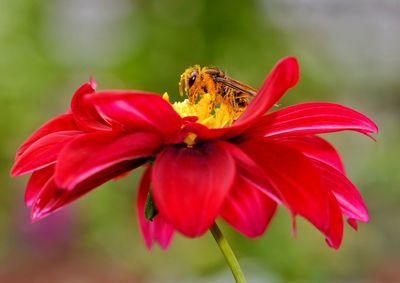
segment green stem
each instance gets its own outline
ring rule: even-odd
[[[246,283],[246,280],[238,262],[228,242],[215,222],[211,227],[210,230],[226,260],[226,261],[230,268],[236,283]]]

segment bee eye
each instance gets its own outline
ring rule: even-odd
[[[188,84],[189,88],[192,87],[195,82],[195,81],[197,77],[197,72],[195,71],[193,72],[192,73],[189,79],[188,80]]]

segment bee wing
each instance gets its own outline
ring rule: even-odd
[[[239,91],[247,94],[251,96],[255,96],[257,94],[257,90],[253,88],[238,81],[225,77],[216,77],[214,81],[222,83],[229,87]]]

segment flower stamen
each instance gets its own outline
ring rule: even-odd
[[[235,110],[233,106],[228,103],[226,103],[224,99],[221,99],[212,94],[207,93],[202,95],[198,100],[194,102],[189,99],[186,99],[180,102],[175,102],[171,104],[173,108],[182,118],[192,116],[198,117],[197,122],[206,126],[209,128],[220,128],[224,127],[229,126],[236,120],[241,113],[238,114]],[[186,142],[184,143],[190,144],[194,134],[189,134]],[[166,101],[170,102],[168,93],[164,93],[163,97]]]

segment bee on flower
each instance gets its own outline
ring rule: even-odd
[[[366,116],[350,108],[337,104],[321,102],[301,103],[270,112],[272,108],[285,93],[297,83],[299,74],[296,58],[289,57],[278,61],[258,91],[228,77],[217,68],[201,68],[197,66],[190,68],[181,76],[180,89],[187,98],[180,102],[170,102],[168,96],[133,90],[96,91],[94,79],[84,84],[74,93],[69,110],[46,123],[30,136],[18,150],[11,175],[16,176],[32,173],[26,188],[25,203],[32,208],[32,220],[40,219],[76,200],[102,184],[142,166],[146,167],[138,188],[137,216],[148,249],[156,242],[163,248],[167,248],[174,233],[178,232],[188,237],[202,236],[220,216],[237,231],[250,238],[262,236],[273,217],[278,205],[286,208],[294,219],[298,216],[304,217],[323,234],[330,247],[339,248],[343,238],[343,216],[353,228],[357,228],[357,222],[367,222],[369,218],[367,209],[358,191],[346,176],[340,156],[332,145],[317,135],[326,133],[349,130],[369,135],[377,132],[377,126]]]

